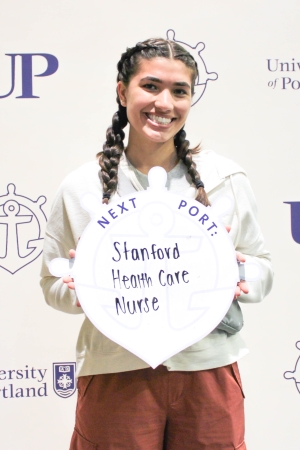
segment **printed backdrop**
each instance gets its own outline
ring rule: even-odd
[[[195,101],[187,126],[187,134],[193,146],[199,143],[235,160],[246,169],[258,201],[260,222],[273,258],[276,277],[273,292],[261,304],[243,305],[245,325],[242,333],[251,352],[240,363],[246,398],[246,437],[249,450],[293,450],[299,446],[300,372],[297,363],[300,353],[300,309],[298,281],[300,231],[299,132],[300,72],[299,28],[300,10],[298,0],[251,1],[221,0],[152,1],[149,5],[136,0],[114,2],[55,0],[51,2],[3,0],[0,6],[0,112],[1,116],[0,213],[0,287],[1,291],[0,342],[0,447],[9,450],[66,450],[72,433],[76,398],[74,377],[75,345],[82,318],[57,312],[45,304],[39,285],[39,275],[44,230],[54,196],[61,181],[71,170],[92,159],[102,146],[106,129],[116,108],[115,93],[116,64],[125,47],[152,36],[168,36],[192,48],[200,67],[200,78],[197,83]]]

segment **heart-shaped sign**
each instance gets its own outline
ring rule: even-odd
[[[154,368],[165,360],[208,335],[225,316],[231,304],[239,278],[234,247],[226,230],[220,221],[220,217],[232,208],[231,200],[223,197],[211,207],[205,207],[193,199],[169,192],[165,189],[166,173],[163,168],[155,167],[149,173],[149,189],[136,193],[104,206],[100,199],[91,194],[85,194],[82,199],[82,205],[92,217],[79,242],[73,267],[68,260],[56,259],[51,262],[50,271],[56,276],[71,275],[74,279],[76,292],[82,307],[93,324],[106,336],[142,359]]]

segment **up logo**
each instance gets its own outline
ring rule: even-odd
[[[2,95],[0,93],[0,99],[8,97],[13,93],[15,88],[16,70],[16,60],[18,61],[20,58],[21,66],[21,78],[22,94],[17,96],[16,98],[27,98],[25,99],[34,98],[38,98],[40,97],[33,94],[33,77],[44,77],[49,76],[53,74],[57,71],[59,63],[57,58],[54,55],[46,53],[18,53],[16,54],[7,54],[5,55],[11,58],[10,71],[11,69],[11,84],[10,88],[8,92]],[[33,59],[36,59],[37,57],[46,60],[47,65],[45,70],[41,73],[37,74],[33,74]],[[3,75],[1,78],[3,79]]]
[[[294,372],[288,371],[287,370],[284,374],[284,378],[287,379],[292,379],[295,381],[295,385],[299,393],[300,393],[300,358],[299,356],[296,362]],[[296,348],[300,350],[300,341],[299,341],[295,343],[296,347]]]
[[[203,95],[205,91],[207,86],[208,80],[215,81],[218,77],[217,73],[213,72],[208,72],[204,61],[200,53],[205,49],[205,44],[202,42],[198,42],[195,47],[193,47],[186,43],[175,39],[175,31],[170,28],[167,32],[167,39],[174,41],[180,45],[192,55],[197,63],[199,75],[195,82],[195,89],[194,87],[195,92],[193,98],[193,102],[192,106],[196,104],[200,100]]]
[[[290,204],[291,206],[291,230],[292,236],[295,242],[299,244],[300,244],[300,202],[299,202],[293,201],[295,202],[283,202],[286,204]]]
[[[34,261],[42,253],[43,241],[43,237],[45,232],[46,218],[41,206],[46,202],[46,197],[41,196],[36,200],[32,200],[27,197],[16,194],[16,186],[13,184],[9,184],[5,195],[0,196],[0,267],[12,274],[14,274],[19,270]]]

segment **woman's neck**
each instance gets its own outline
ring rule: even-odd
[[[178,158],[175,146],[174,145],[174,140],[163,143],[152,142],[150,141],[144,142],[133,142],[129,139],[128,145],[126,149],[126,155],[131,164],[138,170],[142,173],[147,174],[152,167],[157,166],[161,166],[168,172],[172,170],[176,166],[178,162]]]

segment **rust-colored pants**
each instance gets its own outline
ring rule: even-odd
[[[72,437],[70,450],[238,450],[246,450],[244,439],[244,419],[243,396],[237,363],[223,367],[209,370],[191,372],[181,371],[168,371],[164,366],[119,373],[80,377],[78,381],[78,398],[75,429]]]

